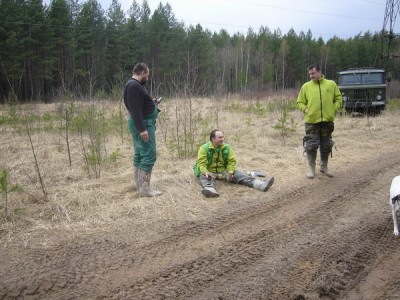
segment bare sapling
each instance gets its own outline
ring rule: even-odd
[[[65,140],[66,145],[69,164],[70,169],[72,167],[71,148],[71,133],[70,135],[71,127],[71,123],[74,116],[74,113],[76,109],[75,104],[71,101],[66,100],[62,102],[59,109],[60,119],[60,130],[64,132],[63,137]]]
[[[175,126],[175,130],[170,143],[177,152],[177,157],[180,159],[190,158],[196,155],[198,147],[200,144],[204,143],[204,132],[208,132],[214,127],[213,116],[204,117],[201,112],[195,112],[193,108],[193,100],[189,98],[188,100],[177,100],[174,107],[175,121],[174,119]]]
[[[161,134],[163,138],[165,144],[167,144],[167,139],[169,131],[170,117],[169,115],[170,113],[168,104],[165,109],[163,109],[158,118],[159,125],[160,131],[161,129]]]
[[[182,103],[176,102],[175,107],[175,120],[176,124],[175,139],[175,147],[177,151],[178,158],[183,159],[190,157],[191,153],[191,149],[193,149],[193,145],[190,144],[193,142],[193,131],[192,133],[193,124],[192,115],[190,111],[187,106],[186,100],[182,100]]]
[[[80,113],[75,116],[73,120],[73,131],[78,133],[81,151],[84,163],[84,167],[87,173],[89,179],[92,177],[91,166],[92,162],[90,158],[90,144],[88,145],[85,137],[89,130],[90,124],[89,126],[91,115],[90,111],[86,111],[83,105],[80,110]],[[95,172],[96,177],[97,172]]]
[[[45,201],[48,201],[48,193],[41,170],[37,155],[37,152],[35,148],[34,144],[32,140],[32,136],[30,126],[26,116],[24,116],[24,122],[25,130],[27,134],[29,141],[33,157],[36,174],[37,174],[41,188],[43,195]]]
[[[124,103],[122,98],[121,100],[121,95],[122,92],[119,84],[113,86],[110,97],[111,97],[111,101],[112,109],[106,109],[111,112],[111,117],[109,120],[110,129],[115,130],[117,135],[121,138],[121,144],[124,144],[125,139],[125,135],[127,135],[127,128],[126,124],[127,122],[126,118],[127,116],[127,112]],[[119,109],[115,110],[116,103],[118,108]]]
[[[89,151],[88,161],[95,175],[95,178],[100,178],[101,174],[101,167],[103,158],[102,151],[103,148],[105,158],[107,155],[107,151],[105,146],[106,142],[106,120],[105,116],[104,111],[98,111],[93,103],[88,113],[89,135],[89,139],[90,143],[88,147]]]
[[[180,126],[181,119],[180,121],[179,107],[178,102],[176,102],[175,107],[175,119],[176,123],[175,140],[175,146],[177,150],[178,158],[181,158],[180,134],[179,130]]]
[[[105,142],[105,137],[107,129],[107,121],[103,112],[98,112],[93,104],[88,109],[82,108],[83,112],[79,113],[73,118],[72,127],[73,132],[77,132],[79,136],[80,147],[88,176],[90,178],[94,177],[99,178],[101,174],[101,167],[103,159],[102,151],[106,152],[104,144]],[[106,153],[104,157],[107,157]]]

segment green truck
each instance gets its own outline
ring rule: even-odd
[[[348,113],[358,112],[356,113],[378,114],[385,109],[387,104],[386,93],[386,81],[391,81],[386,78],[385,70],[381,69],[367,68],[353,68],[338,73],[338,86],[342,94],[343,100],[343,106]]]

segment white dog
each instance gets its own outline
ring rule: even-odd
[[[397,176],[393,178],[390,189],[390,198],[389,200],[392,207],[392,213],[394,228],[394,233],[397,237],[399,235],[399,231],[397,223],[396,212],[400,207],[400,176]]]

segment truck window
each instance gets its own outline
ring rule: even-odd
[[[342,74],[344,75],[340,75],[339,80],[339,85],[360,85],[361,83],[361,74]]]
[[[351,85],[374,84],[383,84],[385,83],[384,74],[382,73],[355,73],[353,74],[344,74],[340,75],[339,80],[339,85],[344,85],[342,86]]]
[[[371,73],[367,74],[363,74],[362,77],[363,84],[383,84],[385,83],[384,78],[382,73]]]

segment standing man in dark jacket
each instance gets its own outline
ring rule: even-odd
[[[304,84],[301,89],[297,99],[297,106],[305,115],[305,130],[306,134],[304,138],[304,144],[307,155],[308,163],[308,168],[307,177],[312,180],[315,176],[315,164],[318,148],[320,149],[320,172],[332,178],[332,174],[328,171],[328,159],[333,147],[332,134],[334,130],[334,122],[337,110],[341,108],[342,104],[342,96],[335,82],[327,79],[322,75],[318,64],[312,64],[307,68],[310,81]]]
[[[134,169],[134,177],[136,185],[139,190],[139,195],[147,197],[160,196],[161,192],[153,190],[150,183],[152,170],[156,160],[156,148],[155,125],[159,110],[156,105],[158,103],[152,98],[144,87],[149,77],[150,71],[147,65],[143,63],[139,63],[134,66],[132,78],[127,82],[124,93],[124,102],[126,107],[129,112],[128,125],[133,139],[134,147],[134,157],[133,161]]]

